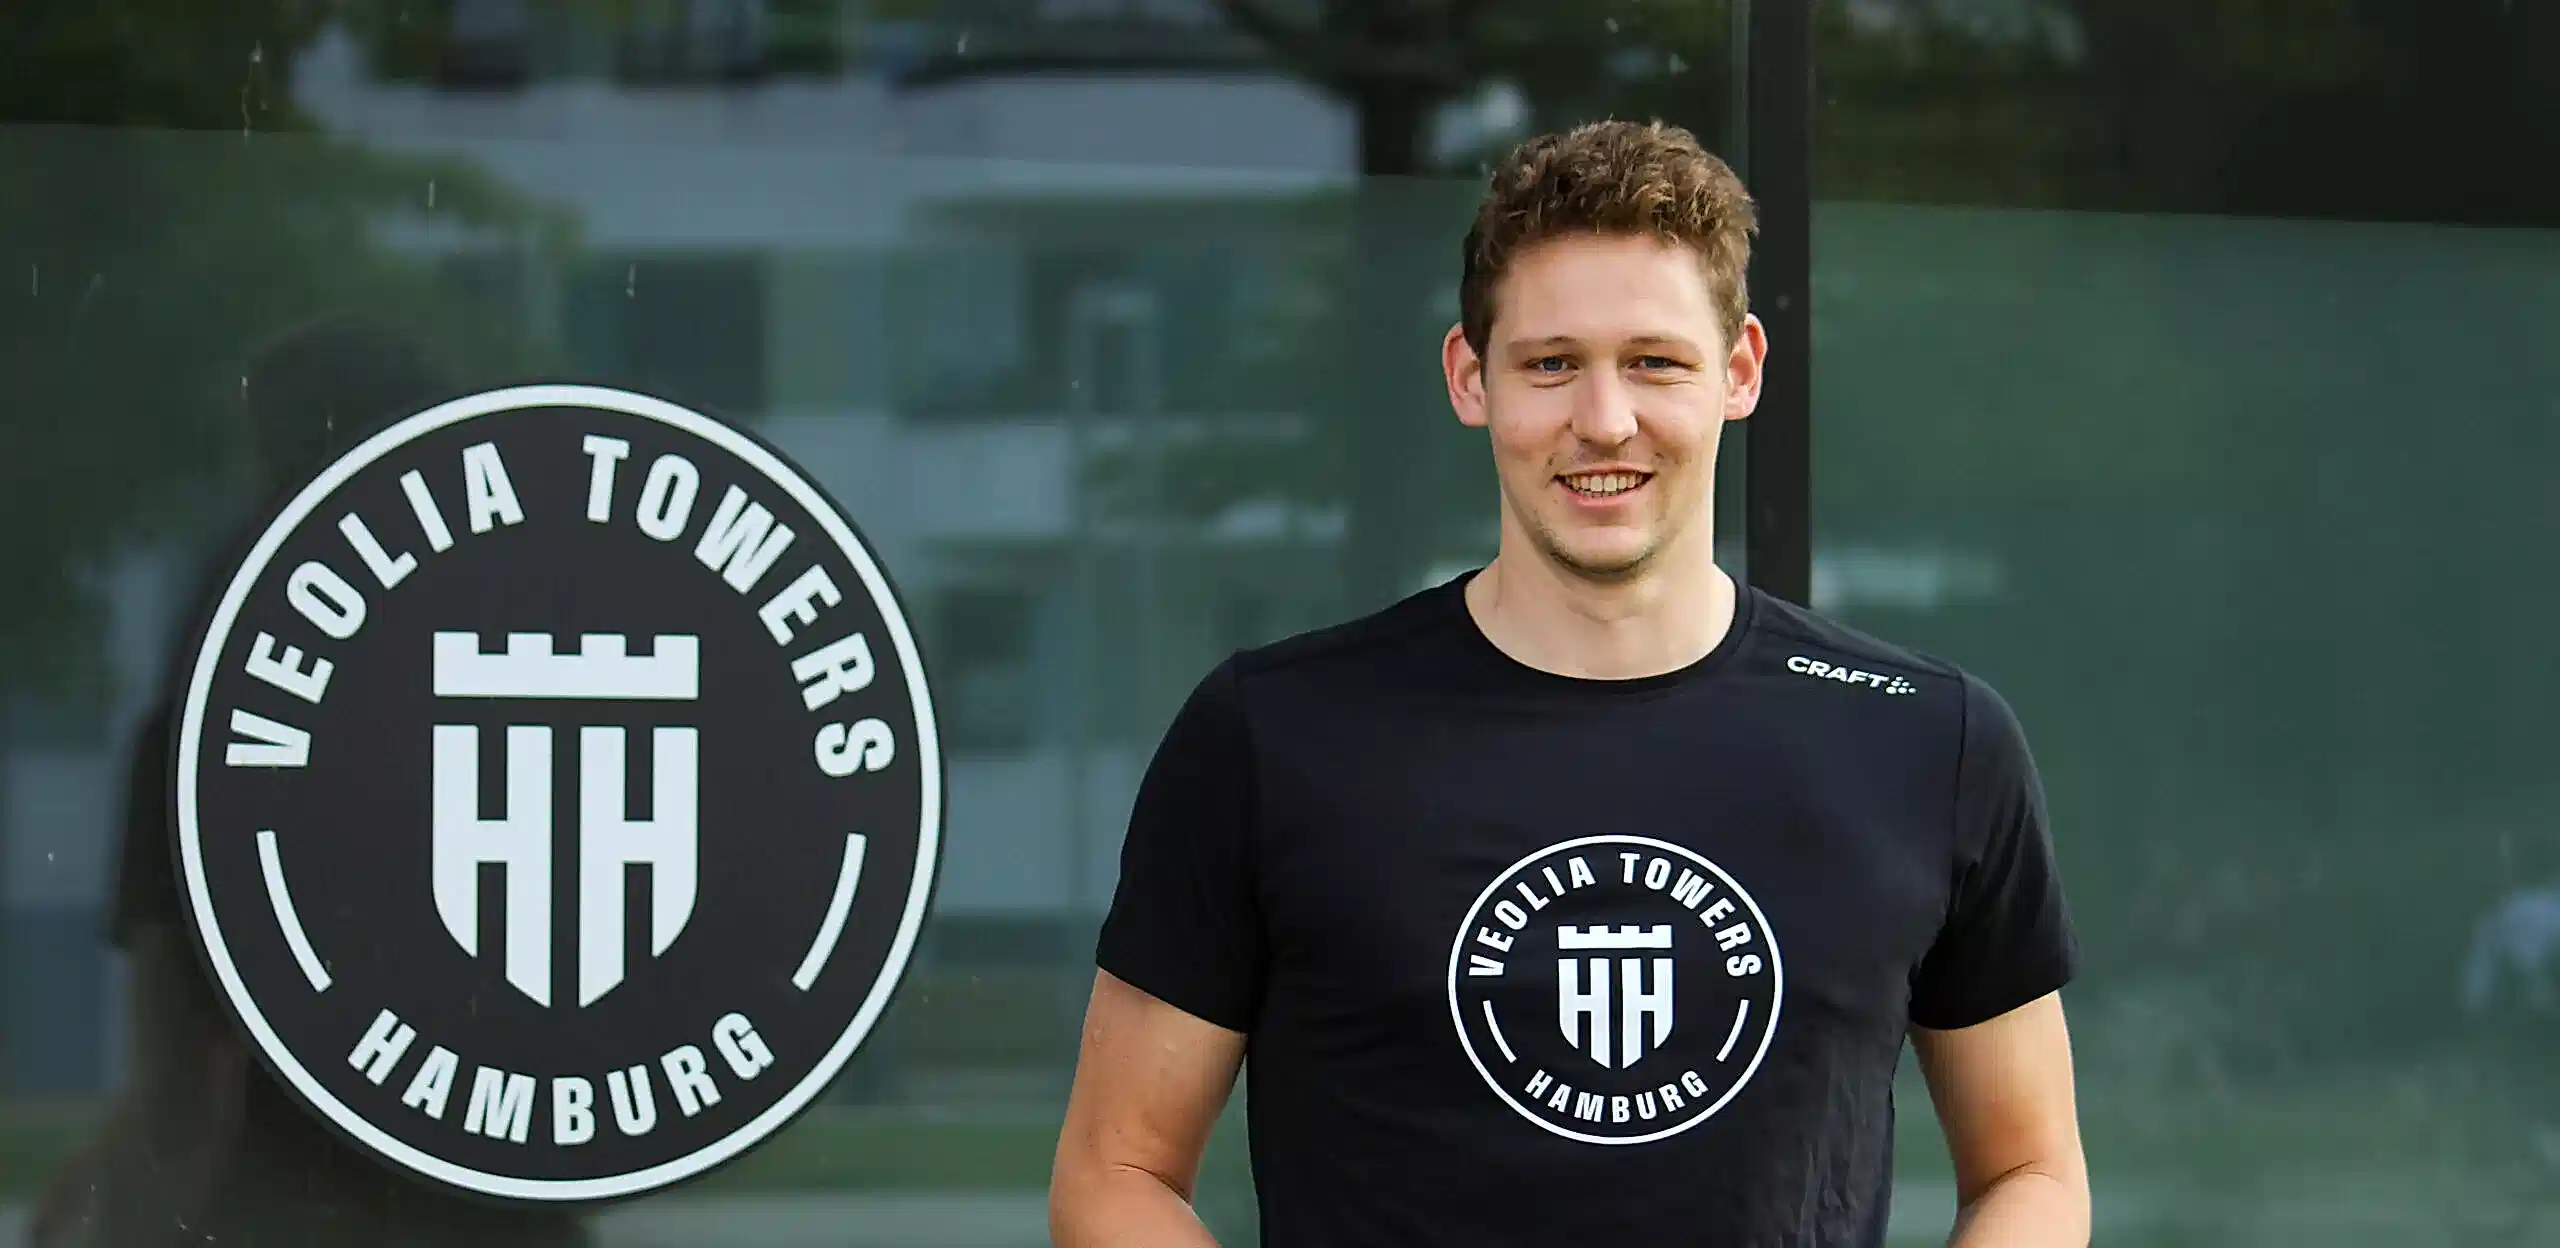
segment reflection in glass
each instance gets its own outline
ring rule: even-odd
[[[2557,365],[2534,337],[2560,284],[2560,180],[2548,118],[2560,25],[2547,5],[2158,5],[1971,1],[1826,5],[1816,142],[1816,606],[1973,667],[2008,692],[2036,739],[2095,971],[2073,997],[2084,1118],[2106,1244],[2535,1244],[2555,1234],[2551,979],[2554,791],[2540,753],[2554,731],[2552,667],[2509,657],[2538,653],[2552,593],[2525,550],[2557,517],[2545,486]],[[1905,1166],[1914,1204],[1945,1178]],[[1905,1096],[1912,1131],[1934,1130],[1924,1101]]]
[[[260,1243],[365,1238],[375,1242],[573,1244],[587,1242],[577,1220],[554,1211],[502,1211],[413,1184],[361,1159],[291,1100],[259,1065],[220,1004],[185,924],[187,904],[173,857],[170,775],[172,716],[180,691],[163,688],[146,705],[126,759],[106,933],[126,959],[121,1012],[129,1025],[125,1062],[99,1120],[47,1183],[30,1236],[40,1244]],[[418,340],[357,318],[334,317],[297,327],[253,353],[242,376],[246,494],[267,507],[378,423],[434,402],[451,391],[451,377]],[[220,584],[206,579],[190,586],[181,620],[191,626]],[[168,639],[169,672],[194,639],[182,632]],[[216,548],[235,549],[254,535],[243,530]]]
[[[1488,553],[1477,446],[1448,418],[1434,357],[1454,307],[1456,215],[1472,202],[1476,161],[1522,134],[1612,112],[1730,131],[1734,13],[1720,0],[1499,0],[1479,5],[1290,0],[704,0],[549,6],[502,0],[202,7],[151,0],[113,8],[49,3],[30,35],[0,49],[0,550],[0,1222],[1,1243],[49,1203],[48,1243],[275,1242],[293,1225],[375,1243],[578,1233],[608,1244],[1045,1243],[1044,1186],[1099,914],[1136,772],[1179,696],[1219,655],[1414,589]],[[161,838],[155,799],[128,791],[156,757],[147,725],[199,583],[280,478],[248,423],[281,390],[260,351],[344,315],[415,345],[443,371],[415,388],[441,394],[534,376],[621,383],[715,410],[780,445],[845,503],[913,603],[949,730],[950,854],[925,942],[888,1019],[823,1104],[756,1153],[685,1191],[573,1218],[448,1220],[272,1097],[224,1034],[182,932],[118,914],[128,847]],[[1227,1243],[1250,1242],[1251,1190],[1227,1123],[1201,1201]],[[415,399],[401,386],[347,408],[331,436]]]

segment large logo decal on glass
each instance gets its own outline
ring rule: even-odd
[[[1571,1139],[1598,1144],[1636,1144],[1670,1137],[1712,1117],[1748,1083],[1774,1037],[1783,982],[1779,951],[1764,916],[1741,885],[1708,859],[1665,841],[1633,836],[1599,836],[1563,842],[1521,859],[1483,890],[1459,927],[1448,971],[1453,1024],[1471,1062],[1502,1101],[1541,1127]]]
[[[805,1107],[847,1063],[886,1008],[929,907],[940,835],[941,763],[924,671],[892,587],[853,525],[801,473],[761,442],[697,412],[623,390],[531,385],[458,399],[392,424],[335,461],[285,504],[242,557],[206,621],[185,688],[176,747],[176,850],[195,931],[225,1001],[267,1065],[308,1108],[360,1147],[421,1177],[493,1197],[546,1202],[624,1197],[688,1179],[750,1148]]]

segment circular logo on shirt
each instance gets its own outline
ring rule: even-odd
[[[1541,1127],[1576,1141],[1635,1145],[1674,1136],[1712,1117],[1749,1082],[1775,1034],[1783,978],[1779,950],[1762,912],[1739,883],[1710,860],[1676,844],[1635,836],[1597,836],[1563,842],[1522,858],[1481,893],[1458,930],[1448,975],[1453,1021],[1471,1062],[1505,1104]]]
[[[486,1196],[536,1203],[627,1197],[686,1180],[750,1148],[800,1112],[845,1066],[888,1005],[925,917],[937,865],[942,767],[922,663],[893,589],[852,524],[805,476],[760,441],[692,410],[621,390],[544,384],[463,397],[391,424],[327,466],[280,509],[235,567],[202,630],[177,720],[174,846],[193,927],[223,999],[283,1087],[348,1140],[402,1171]]]

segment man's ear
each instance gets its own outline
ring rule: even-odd
[[[1745,419],[1755,411],[1760,396],[1768,347],[1765,325],[1755,315],[1747,314],[1728,354],[1725,417],[1728,421]]]
[[[1472,427],[1483,428],[1487,422],[1484,389],[1484,369],[1482,361],[1467,341],[1462,326],[1453,324],[1443,337],[1443,367],[1451,405],[1460,423]]]

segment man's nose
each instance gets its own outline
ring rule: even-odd
[[[1602,445],[1615,445],[1630,440],[1639,428],[1633,397],[1622,380],[1610,373],[1594,373],[1581,389],[1574,415],[1574,430],[1583,440]]]

